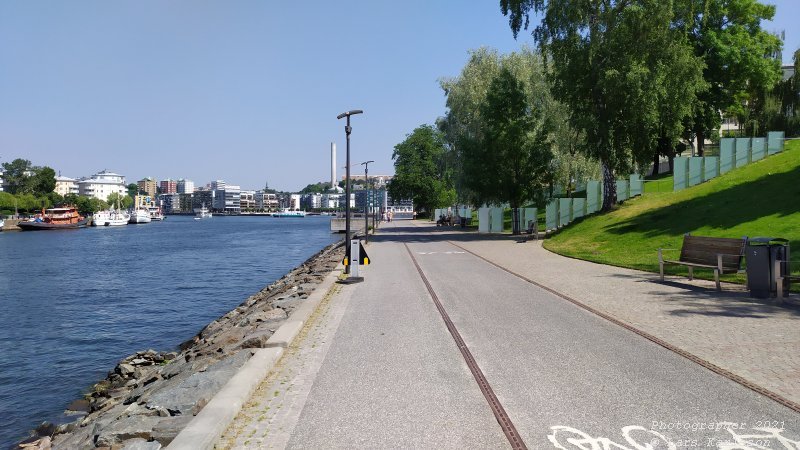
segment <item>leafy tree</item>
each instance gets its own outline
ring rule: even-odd
[[[64,196],[64,201],[62,202],[66,205],[76,206],[80,197],[76,194],[72,193],[69,193]]]
[[[708,132],[719,127],[722,113],[737,117],[740,123],[748,124],[749,120],[765,107],[764,93],[768,91],[780,80],[781,74],[780,62],[778,58],[782,45],[779,38],[761,28],[761,21],[773,19],[776,6],[763,4],[758,0],[676,0],[676,23],[686,32],[697,56],[704,62],[703,77],[706,82],[698,94],[698,102],[695,106],[691,120],[687,122],[689,134],[697,137],[699,155],[703,155],[703,144]]]
[[[300,194],[323,193],[327,191],[329,187],[329,183],[325,182],[320,182],[316,183],[309,184],[305,187],[299,192]]]
[[[553,158],[546,172],[546,182],[551,185],[560,184],[569,190],[575,181],[599,176],[598,164],[577,151],[577,144],[581,137],[581,132],[569,123],[569,108],[552,97],[542,58],[536,50],[525,46],[518,52],[502,56],[492,49],[482,48],[471,51],[469,60],[458,77],[441,79],[440,84],[446,95],[448,111],[436,124],[444,132],[448,143],[448,165],[455,170],[454,182],[461,201],[478,204],[482,202],[470,188],[470,184],[463,167],[463,157],[472,147],[482,145],[485,121],[481,108],[488,94],[490,84],[504,66],[511,71],[523,87],[528,104],[535,105],[548,118],[549,140]]]
[[[139,194],[139,190],[138,185],[135,183],[131,183],[127,185],[127,189],[128,195],[132,198]]]
[[[45,195],[54,191],[56,183],[55,177],[56,175],[54,170],[49,167],[46,166],[42,167],[37,167],[32,170],[33,174],[26,181],[26,190],[36,195]]]
[[[676,140],[683,128],[682,111],[694,104],[697,91],[703,82],[701,77],[702,61],[693,60],[693,50],[684,34],[673,27],[673,2],[657,0],[589,0],[582,2],[570,0],[501,0],[502,12],[507,15],[514,35],[529,24],[529,11],[541,13],[544,17],[532,34],[549,62],[554,96],[570,108],[572,124],[584,133],[585,140],[580,149],[583,153],[600,161],[603,172],[604,188],[603,210],[609,210],[616,201],[616,172],[627,172],[652,160],[659,138]],[[676,97],[680,99],[680,108],[671,110],[665,106]]]
[[[25,192],[28,175],[32,168],[31,161],[19,158],[17,158],[11,162],[2,164],[3,172],[4,190],[12,194],[15,194]]]
[[[442,133],[430,125],[421,125],[408,135],[405,140],[395,146],[392,157],[395,168],[395,175],[388,186],[389,195],[396,199],[412,199],[417,209],[421,208],[428,212],[438,207],[454,204],[455,200],[455,191],[452,186],[449,174],[444,165],[444,158],[446,146]]]
[[[46,196],[47,198],[49,203],[54,206],[63,204],[64,203],[64,199],[61,195],[56,192],[52,192],[47,193]]]
[[[110,207],[117,208],[118,203],[120,208],[124,209],[128,209],[133,205],[134,201],[129,195],[121,195],[116,192],[112,192],[107,198],[106,202]]]
[[[95,212],[103,210],[108,208],[108,204],[105,202],[95,197],[79,196],[76,203],[76,206],[79,212],[84,215],[89,215]]]
[[[516,219],[520,207],[527,200],[532,199],[541,193],[552,157],[548,139],[548,128],[543,109],[528,103],[523,84],[508,68],[502,68],[491,83],[485,100],[480,109],[484,120],[480,145],[466,146],[464,156],[464,169],[469,185],[481,203],[509,203]],[[513,220],[514,234],[520,234],[518,220]]]

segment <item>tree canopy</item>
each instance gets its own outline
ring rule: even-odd
[[[452,185],[450,173],[445,163],[446,146],[443,134],[435,128],[429,125],[421,125],[406,136],[405,140],[395,146],[392,156],[395,168],[395,175],[389,183],[387,188],[390,196],[396,199],[412,199],[416,208],[421,208],[430,213],[437,207],[451,205],[456,201],[455,190]]]
[[[585,134],[581,149],[583,153],[600,161],[603,170],[604,186],[603,209],[609,209],[616,201],[615,174],[626,172],[651,160],[660,139],[677,141],[683,129],[683,124],[695,102],[696,94],[702,87],[702,61],[695,57],[686,35],[674,27],[673,2],[657,0],[591,0],[584,2],[565,0],[501,0],[501,11],[507,15],[514,35],[529,24],[529,11],[541,13],[544,17],[532,33],[548,62],[554,96],[570,108],[572,124]]]

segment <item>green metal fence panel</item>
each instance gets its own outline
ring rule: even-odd
[[[572,198],[560,198],[559,201],[559,219],[558,226],[562,227],[566,225],[571,222]]]
[[[689,160],[689,175],[688,186],[694,186],[703,182],[703,157],[690,157]]]
[[[766,157],[767,153],[767,147],[765,138],[752,138],[752,142],[751,157],[751,161],[757,161]]]
[[[629,182],[630,196],[632,197],[644,194],[643,193],[644,182],[639,174],[631,174]]]
[[[783,151],[784,147],[785,137],[785,133],[781,131],[779,132],[768,132],[767,138],[768,140],[768,154],[771,155]]]
[[[587,214],[592,214],[600,209],[601,205],[601,185],[600,181],[591,180],[587,182],[586,193],[587,191]]]
[[[734,157],[735,159],[735,152],[733,147],[725,147],[721,146],[720,151],[719,174],[721,175],[727,173],[735,167]]]
[[[484,233],[490,233],[490,208],[486,207],[483,207],[478,209],[479,232]]]
[[[719,176],[719,157],[704,157],[704,168],[703,181],[707,181],[718,176]]]
[[[627,180],[616,180],[617,201],[619,202],[626,201],[629,197],[629,186]]]
[[[500,207],[494,207],[490,209],[490,233],[503,233],[504,223],[503,216],[504,208]]]
[[[558,228],[558,200],[553,200],[546,205],[546,223],[545,223],[547,231],[554,230]]]
[[[746,165],[750,162],[751,138],[736,138],[735,168],[742,167]]]
[[[526,230],[530,221],[537,221],[537,212],[538,214],[537,208],[521,208],[519,216],[520,220],[520,230]]]
[[[675,157],[673,164],[673,175],[674,191],[679,191],[684,189],[688,187],[688,157]]]
[[[586,212],[586,199],[582,198],[574,198],[572,204],[572,220],[574,220],[584,216]]]

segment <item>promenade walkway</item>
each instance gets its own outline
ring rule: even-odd
[[[654,275],[564,258],[545,251],[538,242],[517,243],[513,238],[486,236],[412,222],[385,223],[367,248],[373,263],[364,270],[365,283],[335,287],[270,376],[264,382],[219,443],[218,448],[613,448],[716,448],[724,441],[740,442],[736,448],[800,448],[800,416],[791,402],[800,403],[800,316],[797,309],[777,307],[751,301],[744,292],[726,291],[720,294],[703,286],[657,282]],[[785,405],[740,384],[758,385],[778,395]],[[715,366],[716,373],[697,363]]]

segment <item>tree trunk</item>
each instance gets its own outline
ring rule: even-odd
[[[668,157],[669,169],[669,173],[674,173],[674,159],[675,155],[674,152],[670,152],[669,156]]]
[[[703,130],[699,130],[696,132],[697,148],[697,156],[704,156],[704,142],[705,138]]]
[[[603,201],[602,210],[607,211],[611,209],[616,202],[617,197],[615,176],[613,171],[606,162],[601,162],[603,174]]]
[[[660,154],[659,152],[655,152],[653,163],[652,176],[656,177],[659,173],[660,163]]]
[[[517,235],[521,234],[520,228],[519,225],[519,216],[520,212],[518,207],[512,207],[512,233],[513,235]]]

